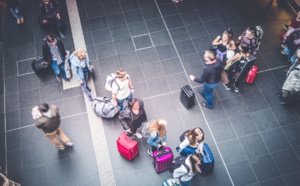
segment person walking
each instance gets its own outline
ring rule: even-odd
[[[119,105],[122,111],[124,109],[123,105],[124,101],[127,101],[132,99],[133,98],[134,88],[129,76],[126,72],[125,70],[118,70],[116,74],[116,78],[113,84],[112,85],[112,98],[115,106]]]
[[[8,8],[12,14],[17,20],[17,24],[20,25],[18,24],[22,24],[24,23],[24,19],[22,15],[19,10],[19,4],[18,0],[0,0],[0,4],[4,9]]]
[[[181,186],[191,186],[191,180],[196,174],[201,172],[200,166],[201,164],[201,158],[199,154],[192,154],[187,157],[184,164],[181,165],[181,166],[174,170],[173,175],[173,177],[176,183]]]
[[[93,99],[90,93],[91,91],[91,89],[87,86],[89,76],[89,72],[92,72],[92,70],[94,67],[94,66],[90,64],[87,52],[86,51],[82,49],[78,49],[71,54],[70,59],[72,71],[74,76],[79,82],[83,91],[91,102],[93,101]]]
[[[62,78],[65,80],[66,80],[66,74],[64,68],[65,59],[67,56],[67,52],[65,49],[64,45],[60,39],[56,37],[52,34],[48,34],[43,40],[42,45],[42,52],[44,61],[50,63],[53,70],[57,77],[57,79],[60,83]]]
[[[74,145],[71,141],[64,133],[60,128],[60,119],[59,110],[57,106],[53,105],[48,105],[47,103],[43,103],[43,104],[39,106],[35,106],[32,110],[32,115],[33,117],[36,121],[36,127],[43,130],[43,131],[45,135],[59,150],[63,150],[65,149],[65,145],[71,147]],[[58,140],[57,136],[61,139],[62,143]]]
[[[48,25],[52,31],[53,29],[54,31],[54,32],[58,34],[63,38],[65,37],[62,31],[61,17],[59,4],[57,0],[41,0],[40,5],[40,12],[41,10],[40,20],[42,25]]]
[[[165,147],[166,146],[167,138],[166,133],[166,129],[167,121],[165,120],[160,119],[150,124],[149,129],[150,135],[147,141],[147,142],[151,147],[151,149],[147,151],[150,156],[153,156],[153,152],[157,150],[161,147]]]
[[[212,95],[214,88],[216,88],[220,79],[222,70],[221,63],[221,62],[217,60],[216,55],[213,51],[206,50],[204,54],[205,65],[204,66],[202,76],[198,78],[194,78],[196,77],[192,75],[189,75],[190,80],[200,83],[203,83],[203,89],[199,91],[200,95],[206,99],[206,102],[204,101],[201,102],[201,105],[209,109],[213,109],[213,95]]]

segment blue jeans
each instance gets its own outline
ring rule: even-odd
[[[121,110],[125,109],[123,108],[123,104],[125,100],[127,101],[132,99],[133,97],[131,92],[128,97],[124,99],[121,100],[117,99],[118,106],[120,106]]]
[[[65,80],[66,76],[66,74],[64,68],[64,58],[63,61],[60,65],[57,65],[57,61],[52,61],[52,62],[51,66],[53,70],[56,75],[62,74],[62,76]]]
[[[203,96],[205,96],[206,100],[206,104],[207,108],[211,108],[209,109],[213,108],[213,95],[212,95],[214,88],[216,88],[218,84],[219,83],[211,84],[203,83],[203,85],[204,85],[202,90],[199,90],[199,93]]]
[[[284,51],[288,57],[288,60],[292,62],[293,64],[297,58],[295,53],[293,54],[291,54],[290,50],[287,46],[286,48],[285,46]]]
[[[20,19],[22,17],[19,11],[19,8],[17,7],[13,8],[10,8],[10,11],[12,14],[16,19]]]
[[[191,186],[191,181],[184,181],[186,182],[180,181],[181,185],[182,186]]]
[[[88,77],[88,72],[86,73],[84,73],[84,79],[81,81],[83,81],[83,85],[82,83],[81,85],[82,90],[88,98],[92,99],[92,97],[87,87],[88,78],[89,76]]]

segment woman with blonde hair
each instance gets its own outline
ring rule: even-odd
[[[87,52],[85,50],[81,49],[77,49],[71,54],[70,59],[72,70],[73,75],[79,82],[83,91],[91,102],[93,101],[93,99],[90,93],[91,91],[91,90],[87,85],[88,80],[89,76],[89,72],[92,72],[92,70],[94,67],[94,66],[90,64]]]
[[[216,47],[216,57],[220,59],[221,59],[222,63],[226,58],[226,54],[228,50],[235,50],[236,46],[235,47],[235,42],[233,40],[233,33],[231,29],[232,28],[229,28],[223,32],[222,36],[217,36],[213,42],[212,41],[212,45]]]
[[[203,153],[203,144],[205,137],[204,139],[204,134],[203,130],[199,127],[198,127],[191,130],[187,131],[180,137],[181,140],[181,144],[175,149],[180,152],[180,156],[188,156],[189,154],[193,154],[195,153],[200,154],[198,153]]]
[[[167,138],[166,133],[166,129],[167,121],[162,119],[160,119],[150,124],[149,128],[150,136],[147,141],[148,144],[151,145],[151,150],[148,150],[148,154],[152,156],[153,156],[153,152],[159,149],[160,147],[165,146],[166,146]]]

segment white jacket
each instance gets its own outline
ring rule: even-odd
[[[191,163],[190,158],[192,156],[188,156],[185,161],[185,163],[190,169],[189,173],[188,171],[184,165],[182,165],[178,168],[174,170],[173,175],[173,177],[176,182],[179,181],[179,180],[184,182],[189,181],[193,178],[194,174],[193,172]]]

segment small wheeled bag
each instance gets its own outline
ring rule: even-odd
[[[120,154],[124,157],[129,160],[133,160],[138,154],[139,153],[138,142],[134,140],[127,136],[126,132],[124,132],[118,137],[117,142],[117,147]]]
[[[214,158],[211,151],[209,147],[206,143],[204,143],[203,148],[203,154],[205,155],[201,155],[202,160],[201,161],[200,170],[201,168],[201,174],[204,175],[211,174],[213,172],[214,164]]]
[[[153,163],[156,173],[160,173],[169,170],[170,167],[172,163],[173,159],[173,155],[172,151],[170,147],[164,147],[158,150],[153,152],[154,161]]]
[[[108,118],[112,118],[118,113],[120,109],[119,107],[114,105],[113,100],[111,98],[103,97],[99,97],[95,98],[92,104],[92,108],[96,114],[97,116],[102,117]]]
[[[183,105],[188,109],[192,108],[194,106],[195,102],[195,95],[192,89],[189,85],[185,85],[185,86],[181,88],[181,90],[180,99]]]
[[[36,58],[33,62],[32,60],[31,66],[34,72],[38,75],[40,75],[41,72],[49,67],[49,63],[44,61],[43,57],[39,56],[40,57],[36,57]]]

